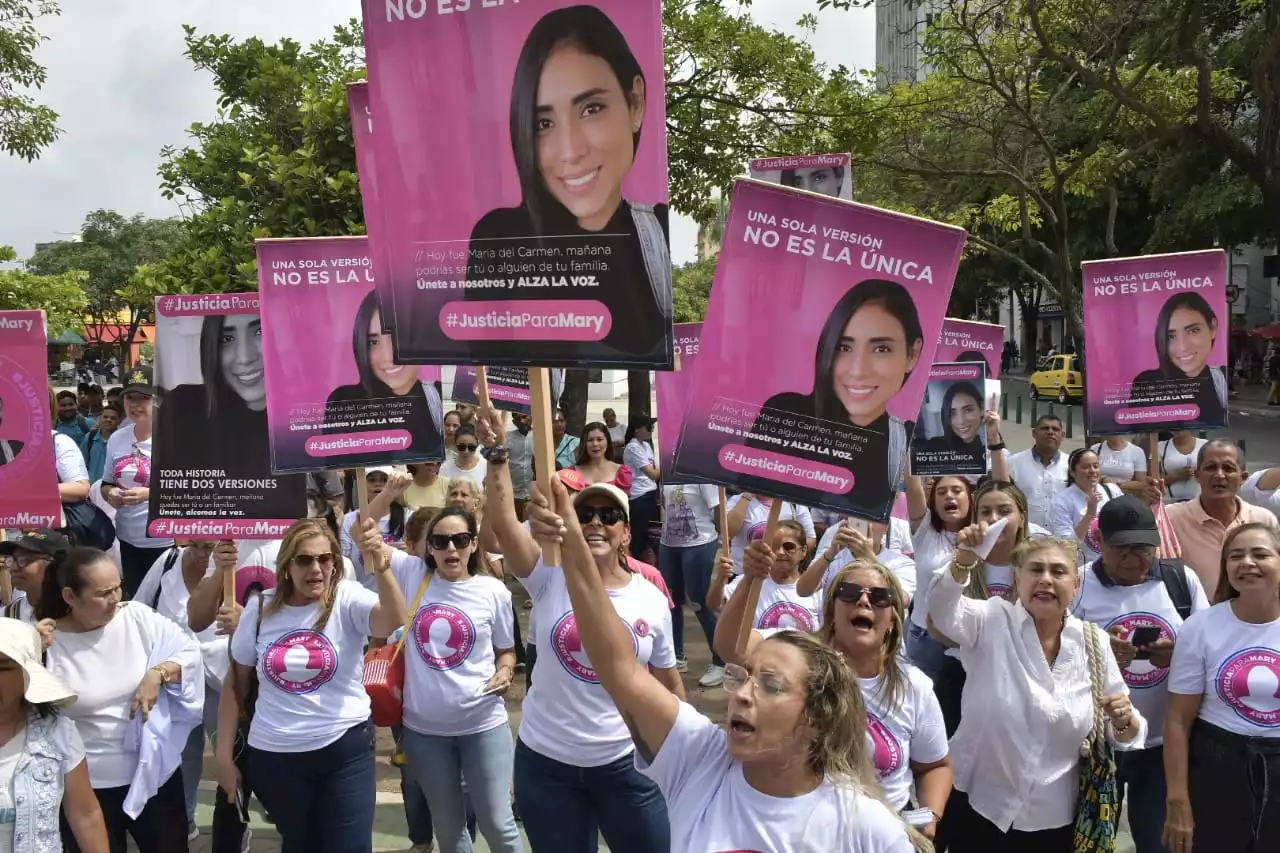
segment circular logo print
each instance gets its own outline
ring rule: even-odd
[[[1254,647],[1240,652],[1227,659],[1219,669],[1216,680],[1216,688],[1219,698],[1228,705],[1244,720],[1259,727],[1270,728],[1280,727],[1280,651],[1262,647]]]
[[[1158,628],[1160,639],[1173,639],[1176,635],[1171,625],[1160,616],[1147,612],[1137,612],[1120,616],[1103,628],[1109,633],[1117,627],[1122,629],[1122,639],[1130,642],[1135,631],[1139,628]],[[1129,667],[1121,670],[1123,680],[1130,688],[1147,688],[1161,684],[1168,676],[1168,668],[1155,666],[1148,660],[1135,659],[1130,663]]]
[[[990,599],[1000,599],[1004,598],[1010,589],[1010,585],[995,583],[987,584],[987,594]]]
[[[650,627],[646,620],[641,618],[636,620],[633,625],[632,628],[636,636],[642,638],[647,637],[650,631]]]
[[[874,763],[879,777],[884,778],[901,768],[903,759],[903,751],[901,743],[878,717],[867,711],[868,734],[873,750]]]
[[[780,601],[769,606],[762,614],[759,620],[758,627],[762,629],[770,629],[777,628],[798,630],[808,632],[815,630],[814,619],[809,610],[797,604],[787,601]]]
[[[450,670],[460,665],[467,659],[474,647],[476,639],[476,630],[473,622],[466,614],[454,607],[442,604],[430,604],[419,609],[413,621],[413,639],[420,656],[429,667],[438,670]]]
[[[767,529],[767,522],[761,522],[751,526],[749,530],[748,537],[749,541],[757,541],[762,540]]]
[[[575,616],[571,610],[560,617],[550,632],[552,647],[556,657],[565,670],[578,680],[591,684],[599,684],[595,671],[582,647]],[[639,656],[639,643],[635,628],[623,620],[632,636],[634,653]]]
[[[281,637],[270,645],[263,656],[262,667],[263,673],[270,682],[280,689],[293,694],[305,694],[315,691],[331,680],[336,672],[337,660],[336,650],[328,638],[319,632],[304,629],[290,632]]]

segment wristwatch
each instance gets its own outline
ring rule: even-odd
[[[152,668],[152,670],[157,672],[160,676],[162,685],[167,685],[171,680],[168,672],[162,665],[158,665]]]
[[[481,449],[481,455],[487,462],[495,464],[505,464],[509,458],[509,448],[504,445],[496,445],[492,447],[485,447]]]

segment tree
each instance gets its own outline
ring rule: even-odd
[[[29,161],[36,159],[42,150],[56,140],[60,132],[56,124],[59,115],[49,108],[39,104],[24,90],[41,88],[47,79],[46,68],[34,59],[35,49],[46,39],[36,26],[40,18],[60,15],[59,5],[51,0],[0,0],[0,149]]]
[[[0,310],[43,310],[46,314],[49,337],[55,337],[64,331],[79,331],[81,327],[81,314],[88,300],[82,287],[87,276],[83,271],[70,271],[54,275],[39,275],[18,269],[0,270]],[[0,246],[0,263],[16,260],[16,255],[12,247]]]
[[[673,270],[674,317],[676,323],[696,323],[704,320],[716,266],[716,257],[711,257],[679,266]]]

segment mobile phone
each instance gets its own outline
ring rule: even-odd
[[[1159,640],[1160,636],[1160,628],[1156,626],[1142,626],[1135,629],[1130,638],[1129,642],[1136,647],[1149,645]],[[1135,659],[1145,660],[1150,658],[1150,653],[1139,649],[1135,655]]]

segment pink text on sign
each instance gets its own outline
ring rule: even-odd
[[[439,317],[441,327],[449,338],[456,340],[544,340],[599,341],[605,339],[613,326],[608,308],[596,300],[521,300],[476,302],[454,301],[446,304],[441,310]]]

